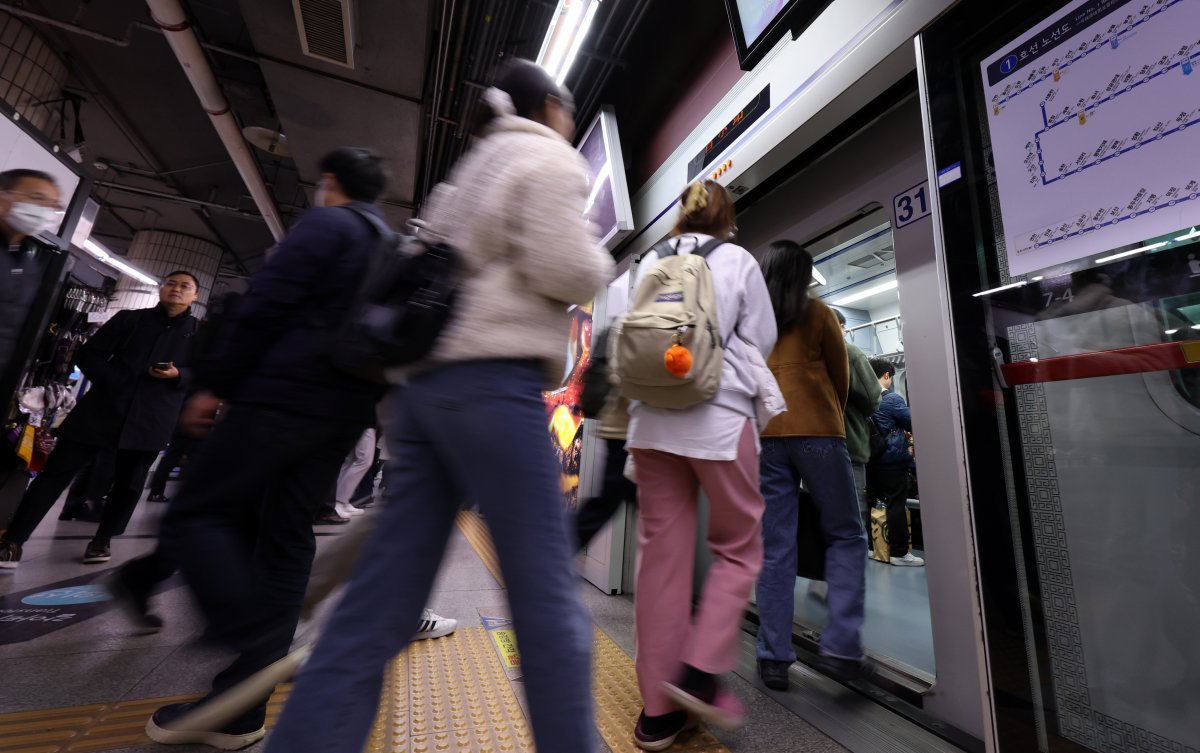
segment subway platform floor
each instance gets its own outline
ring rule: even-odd
[[[203,693],[214,675],[230,657],[198,644],[203,625],[178,576],[156,597],[155,609],[167,622],[160,633],[140,637],[124,614],[108,601],[101,582],[116,565],[149,551],[163,506],[142,502],[127,535],[113,540],[113,561],[104,565],[83,565],[80,560],[95,524],[57,521],[57,506],[29,541],[19,569],[0,572],[0,753],[141,752],[172,749],[188,753],[214,750],[204,746],[158,746],[140,734],[147,718],[162,702]],[[392,663],[368,751],[445,750],[533,751],[525,716],[519,667],[506,621],[506,597],[484,525],[470,513],[461,514],[428,605],[436,612],[459,621],[455,637],[420,642]],[[831,720],[817,707],[765,689],[754,677],[752,647],[747,635],[742,665],[728,684],[747,706],[749,723],[736,732],[702,730],[681,738],[671,750],[755,753],[909,750],[899,746],[857,744],[845,720]],[[632,728],[640,707],[633,664],[633,597],[606,595],[581,579],[579,589],[595,625],[594,687],[598,751],[633,751]],[[810,672],[793,668],[793,681],[820,692],[835,707],[867,703],[853,691]],[[482,716],[442,713],[464,694],[483,693]],[[344,527],[318,526],[318,554]],[[272,718],[286,698],[287,686],[282,686],[273,703]],[[846,748],[802,718],[807,717],[847,744]],[[469,678],[466,672],[445,672],[446,666],[472,667]]]

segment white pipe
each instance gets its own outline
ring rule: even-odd
[[[147,0],[154,23],[163,31],[225,147],[276,241],[282,240],[284,229],[278,210],[249,150],[234,117],[182,6],[178,0]]]

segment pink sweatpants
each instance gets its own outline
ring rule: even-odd
[[[700,460],[658,451],[633,449],[638,487],[638,531],[640,548],[635,600],[636,667],[646,715],[658,716],[678,709],[661,690],[663,681],[678,681],[684,663],[711,674],[727,673],[735,667],[741,620],[764,559],[760,529],[764,506],[759,487],[759,464],[752,424],[748,421],[741,437],[736,461]],[[691,613],[698,506],[698,492],[701,487],[709,499],[708,545],[714,557],[696,614]]]

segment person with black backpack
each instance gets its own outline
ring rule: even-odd
[[[163,518],[159,546],[180,568],[208,623],[208,636],[238,654],[233,663],[213,680],[211,699],[286,655],[295,633],[315,551],[312,519],[360,434],[375,421],[375,407],[387,387],[380,383],[348,374],[332,364],[323,352],[324,331],[338,325],[351,305],[379,242],[379,231],[367,217],[382,218],[375,204],[388,182],[380,156],[368,149],[340,148],[322,158],[313,208],[304,214],[252,278],[228,332],[212,357],[195,369],[199,391],[188,401],[180,421],[187,431],[208,435]],[[193,702],[160,707],[146,727],[155,742],[171,744],[203,743],[227,749],[242,748],[265,736],[266,694],[258,705],[218,730],[182,729],[173,722],[194,709]]]
[[[378,523],[339,604],[300,675],[267,745],[267,753],[359,753],[368,740],[387,663],[409,643],[432,587],[462,502],[477,503],[491,530],[515,622],[534,741],[539,753],[592,753],[595,739],[590,680],[591,628],[572,568],[573,548],[561,495],[560,474],[547,441],[543,390],[565,373],[567,307],[586,303],[612,278],[613,260],[597,242],[584,215],[587,199],[586,163],[567,141],[574,127],[571,97],[545,70],[528,61],[512,60],[503,67],[481,101],[484,120],[470,149],[426,203],[418,239],[440,237],[458,259],[458,284],[451,315],[428,353],[401,369],[391,396],[394,420],[384,428],[393,465]]]

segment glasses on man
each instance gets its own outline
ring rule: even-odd
[[[59,214],[63,214],[65,210],[56,197],[50,196],[40,192],[28,192],[12,190],[6,190],[8,194],[22,197],[34,204],[52,209]]]
[[[190,282],[182,282],[169,280],[162,283],[162,288],[167,289],[174,288],[186,292],[195,290],[196,286]]]

